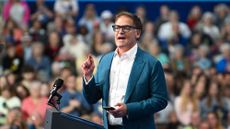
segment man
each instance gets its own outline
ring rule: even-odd
[[[102,57],[99,63],[96,75],[93,77],[94,62],[91,56],[82,64],[82,69],[84,77],[83,86],[84,97],[91,103],[95,103],[102,98],[102,105],[115,107],[115,110],[103,110],[103,118],[105,129],[155,129],[153,114],[165,108],[167,104],[167,92],[164,74],[162,67],[159,61],[142,50],[137,46],[137,42],[141,36],[142,26],[140,19],[135,15],[125,12],[118,13],[115,18],[115,25],[113,25],[113,29],[115,32],[115,42],[117,49],[113,52],[107,54]]]

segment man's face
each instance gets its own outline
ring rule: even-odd
[[[134,46],[136,42],[136,39],[140,37],[140,31],[136,30],[132,19],[126,16],[120,16],[115,22],[115,28],[114,26],[115,36],[115,43],[116,45],[119,49],[128,50]]]

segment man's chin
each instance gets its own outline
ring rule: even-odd
[[[126,47],[123,45],[117,45],[117,48],[121,49]]]
[[[116,46],[120,48],[124,47],[125,45],[123,44],[126,44],[122,42],[118,42],[117,44],[116,42]]]

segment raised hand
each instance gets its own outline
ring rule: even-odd
[[[85,76],[86,80],[88,80],[92,77],[95,66],[94,61],[92,55],[89,55],[85,61],[83,63],[81,67],[82,69],[83,75]]]

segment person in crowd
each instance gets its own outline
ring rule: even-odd
[[[210,125],[210,129],[224,129],[223,124],[222,126],[221,120],[218,115],[217,112],[209,112],[207,116],[208,124]]]
[[[3,18],[6,22],[9,18],[12,18],[17,24],[17,25],[21,26],[24,29],[26,29],[28,25],[30,17],[30,9],[26,1],[22,0],[6,0],[8,1],[4,4],[3,9]]]
[[[155,22],[156,24],[156,31],[158,34],[161,25],[169,21],[170,12],[170,8],[166,5],[161,5],[160,8],[160,12],[159,16]]]
[[[41,87],[42,83],[40,81],[36,80],[31,83],[29,91],[30,91],[30,96],[26,98],[22,101],[22,104],[21,109],[23,113],[23,120],[25,120],[29,126],[30,125],[36,124],[34,122],[34,115],[39,114],[39,115],[44,122],[45,116],[45,112],[48,107],[47,104],[47,97],[41,96],[41,92],[37,92],[40,91],[41,91]]]
[[[171,59],[171,64],[172,70],[173,70],[175,74],[177,74],[181,72],[189,73],[190,72],[191,64],[188,58],[186,58],[185,51],[183,46],[179,44],[175,45],[173,45],[169,48]]]
[[[194,112],[191,117],[191,124],[183,128],[184,129],[199,129],[199,125],[201,121],[200,113],[198,112]]]
[[[92,40],[92,35],[87,28],[87,26],[85,25],[80,25],[78,28],[78,38],[82,41],[88,44],[86,45],[91,47],[89,48],[91,48],[93,43]]]
[[[0,17],[0,34],[2,34],[4,23],[4,22],[1,16]],[[2,41],[2,38],[1,39]]]
[[[151,21],[147,21],[144,25],[143,36],[142,34],[141,41],[141,45],[140,43],[141,48],[147,51],[148,51],[150,44],[151,46],[152,42],[157,42],[157,40],[154,33],[155,33],[155,26],[153,22]]]
[[[214,22],[218,27],[219,28],[224,25],[225,20],[229,18],[230,18],[230,16],[228,12],[229,10],[228,5],[227,5],[223,3],[219,3],[221,4],[217,4],[214,8]]]
[[[87,4],[87,5],[84,11],[84,15],[80,18],[79,22],[79,26],[85,25],[88,31],[91,35],[91,37],[94,30],[94,25],[100,23],[100,20],[98,16],[97,15],[96,8],[95,10],[95,5],[93,4]]]
[[[199,22],[201,18],[202,14],[202,10],[200,6],[193,6],[192,9],[191,8],[189,15],[188,13],[187,23],[190,29],[190,30],[194,30],[196,26]]]
[[[171,11],[169,17],[169,21],[161,25],[159,29],[158,36],[159,39],[162,44],[163,49],[164,48],[167,48],[169,40],[178,43],[182,44],[184,46],[188,45],[187,44],[187,42],[191,35],[191,32],[188,26],[184,23],[180,21],[179,20],[179,14],[175,11]]]
[[[62,68],[64,67],[61,62],[55,61],[53,62],[52,63],[51,70],[52,74],[51,72],[52,76],[51,74],[52,78],[51,80],[59,76]]]
[[[7,71],[5,75],[6,77],[8,87],[15,87],[15,85],[17,82],[18,77],[17,79],[18,75],[17,74],[13,74],[15,73],[9,71],[8,73]]]
[[[174,110],[174,106],[172,102],[170,101],[168,101],[168,103],[167,107],[163,110],[159,112],[154,115],[155,119],[155,121],[157,124],[158,125],[165,125],[169,123],[171,121],[169,119],[172,112],[174,112],[175,108]]]
[[[40,78],[43,81],[48,81],[50,79],[51,73],[51,66],[50,68],[51,63],[48,57],[44,55],[44,45],[40,42],[34,42],[32,46],[32,56],[26,63],[26,65],[29,65],[34,68],[37,72],[39,80]]]
[[[36,5],[35,10],[36,10],[31,16],[31,20],[33,21],[35,20],[39,20],[42,24],[43,27],[46,27],[47,23],[52,19],[54,14],[53,13],[45,4],[45,2],[44,2],[45,0],[36,0]]]
[[[86,57],[87,54],[89,53],[90,49],[87,45],[88,44],[84,43],[81,39],[79,39],[77,34],[76,33],[76,28],[74,24],[74,21],[69,21],[69,22],[66,27],[67,33],[68,34],[64,35],[63,40],[64,44],[61,49],[59,54],[61,55],[59,56],[66,56],[75,63],[75,67],[76,71],[79,71],[81,65],[80,65]],[[67,60],[68,62],[68,59]]]
[[[112,12],[108,10],[104,10],[101,14],[101,18],[100,16],[102,22],[100,22],[100,30],[103,35],[104,39],[104,42],[108,42],[113,43],[114,41],[113,42],[114,36],[112,26],[114,24],[113,21],[113,16]]]
[[[65,84],[66,89],[61,93],[62,97],[61,101],[60,106],[61,111],[67,113],[71,114],[75,116],[81,116],[85,114],[91,110],[91,107],[87,102],[81,93],[81,92],[76,90],[77,85],[76,84],[76,79],[75,75],[71,74],[71,75],[67,77]]]
[[[191,80],[191,84],[195,86],[199,79],[199,77],[203,75],[204,74],[201,68],[197,66],[193,66],[192,68],[191,77],[190,76]]]
[[[195,82],[194,87],[194,98],[200,101],[203,99],[206,94],[205,92],[207,88],[208,81],[206,76],[204,75],[206,74],[202,74],[198,76],[199,79]]]
[[[218,112],[222,115],[221,116],[217,116],[222,120],[223,118],[223,120],[227,118],[227,113],[229,110],[227,106],[227,102],[221,95],[221,89],[220,85],[216,82],[215,81],[211,81],[208,88],[208,92],[207,95],[201,102],[200,109],[201,107],[201,114],[202,118],[206,118],[207,117],[209,112]]]
[[[0,76],[0,91],[1,93],[1,89],[7,86],[8,84],[6,77],[7,76],[3,74],[3,75]]]
[[[56,0],[54,4],[54,10],[56,14],[60,16],[64,19],[71,17],[75,18],[78,14],[79,13],[79,9],[78,0]]]
[[[213,13],[209,12],[205,12],[203,15],[201,20],[200,23],[197,24],[196,29],[206,34],[211,37],[213,41],[216,41],[219,37],[220,39],[220,31],[218,27],[214,24],[214,17]]]
[[[38,41],[45,42],[47,37],[46,38],[46,33],[45,29],[42,28],[42,24],[41,21],[38,20],[38,19],[34,19],[36,20],[32,21],[32,25],[29,30],[29,34],[31,37],[33,42]]]
[[[170,67],[169,64],[170,66],[169,61],[170,61],[169,58],[165,53],[161,52],[161,50],[160,46],[158,42],[151,42],[153,43],[149,44],[148,49],[149,52],[160,61],[164,69],[165,68],[169,68]]]
[[[207,120],[202,120],[199,125],[199,129],[211,129],[209,124]]]
[[[5,124],[6,124],[7,117],[10,109],[17,107],[20,107],[21,106],[21,102],[19,98],[15,95],[14,91],[14,87],[5,86],[5,87],[1,89],[0,104],[0,125]]]
[[[16,107],[9,109],[9,112],[7,116],[7,121],[5,125],[1,126],[0,125],[0,129],[28,129],[26,122],[21,119],[22,117],[22,112],[20,108],[19,107]]]
[[[47,25],[47,33],[50,33],[54,31],[59,33],[57,34],[61,37],[63,37],[63,36],[65,33],[64,25],[64,21],[61,16],[58,16],[58,15],[54,17],[53,21],[50,21]]]
[[[203,32],[199,31],[195,29],[192,34],[189,41],[188,48],[190,49],[196,49],[201,45],[206,45],[211,46],[215,43],[214,42],[211,37],[206,34]],[[193,50],[189,50],[191,51]]]
[[[15,89],[16,95],[16,96],[20,98],[21,102],[22,101],[26,98],[29,97],[30,93],[29,94],[29,89],[21,83],[17,84]]]
[[[148,19],[147,16],[145,7],[140,5],[141,6],[136,7],[135,12],[135,13],[141,20],[142,24],[145,24]]]
[[[74,74],[72,69],[69,67],[63,67],[60,72],[60,76],[59,74],[60,78],[64,79],[62,80],[67,80],[67,76],[68,77],[73,74]]]
[[[54,61],[57,60],[58,55],[62,45],[63,45],[62,40],[59,36],[58,32],[54,31],[52,33],[51,31],[48,35],[48,42],[45,48],[45,53],[50,59],[52,63]]]
[[[222,27],[221,28],[221,36],[223,41],[226,42],[230,42],[230,18],[226,20],[225,21]]]
[[[226,73],[224,72],[229,73],[230,73],[230,45],[229,43],[225,43],[221,45],[220,48],[221,56],[222,56],[220,60],[217,62],[216,61],[216,66],[217,72],[222,73]]]
[[[29,65],[25,65],[22,71],[21,81],[22,85],[23,85],[28,89],[29,89],[31,82],[37,79],[36,75],[37,77],[37,72],[33,67]]]
[[[182,129],[181,124],[178,119],[175,111],[173,111],[172,113],[171,111],[169,118],[169,122],[166,127],[166,129],[181,129],[181,127]]]
[[[7,47],[6,55],[3,56],[3,61],[4,59],[3,63],[2,61],[3,71],[13,72],[13,73],[17,74],[21,73],[22,67],[24,63],[23,58],[17,55],[16,52],[16,47],[14,45],[10,44]]]
[[[223,93],[222,97],[226,100],[227,105],[227,109],[230,109],[230,81],[229,83],[230,75],[228,74],[224,76],[226,76],[224,79],[225,83],[226,82],[223,86],[222,84],[223,88]]]
[[[167,69],[168,68],[164,69],[164,70],[166,81],[168,92],[169,100],[172,104],[173,106],[175,101],[176,96],[180,95],[179,94],[179,92],[177,88],[175,79],[176,79],[174,75],[172,70],[171,69]]]
[[[66,26],[67,34],[65,34],[63,38],[64,46],[60,49],[63,49],[59,51],[66,51],[68,53],[74,58],[80,61],[82,57],[83,59],[88,52],[89,52],[89,48],[86,43],[85,43],[79,39],[78,39],[76,31],[77,29],[74,24],[74,23],[73,19],[70,19],[70,20]]]
[[[192,86],[190,81],[189,80],[185,80],[183,83],[183,85],[179,96],[175,98],[175,108],[176,114],[178,118],[178,119],[182,125],[186,126],[190,124],[191,124],[192,113],[193,114],[195,112],[199,112],[199,104],[198,100],[197,100],[193,97]]]
[[[41,96],[44,97],[49,97],[51,88],[48,83],[42,83],[40,93],[41,91]]]
[[[209,53],[210,49],[209,46],[205,45],[200,45],[198,49],[198,53],[197,51],[198,55],[197,60],[196,60],[194,65],[197,65],[198,66],[204,71],[208,70],[211,66],[212,64],[211,60],[208,58],[208,56],[210,52]]]
[[[91,116],[90,120],[98,124],[103,125],[103,121],[99,115],[95,113],[94,112]]]
[[[32,38],[30,34],[28,33],[30,32],[25,32],[22,37],[21,40],[22,44],[21,45],[23,53],[22,56],[24,61],[26,61],[31,58],[32,52]]]
[[[44,123],[43,125],[44,120],[41,115],[37,112],[33,112],[30,118],[30,123],[29,121],[28,128],[31,129],[44,129]]]
[[[19,25],[11,18],[9,18],[5,23],[2,30],[2,33],[0,33],[4,36],[1,38],[3,38],[7,46],[9,44],[14,44],[15,46],[20,44],[21,42],[21,41],[23,34],[23,30],[20,25]]]
[[[100,25],[99,24],[95,24],[94,27],[93,37],[91,38],[93,38],[92,49],[92,54],[98,57],[99,56],[100,56],[113,50],[114,47],[113,42],[106,42],[106,40],[103,33],[102,33],[100,29]]]
[[[195,31],[191,36],[188,47],[190,49],[192,57],[193,56],[195,56],[191,58],[193,59],[194,58],[197,58],[197,53],[198,49],[197,51],[198,48],[203,42],[202,38],[204,37],[202,33],[198,31]]]

